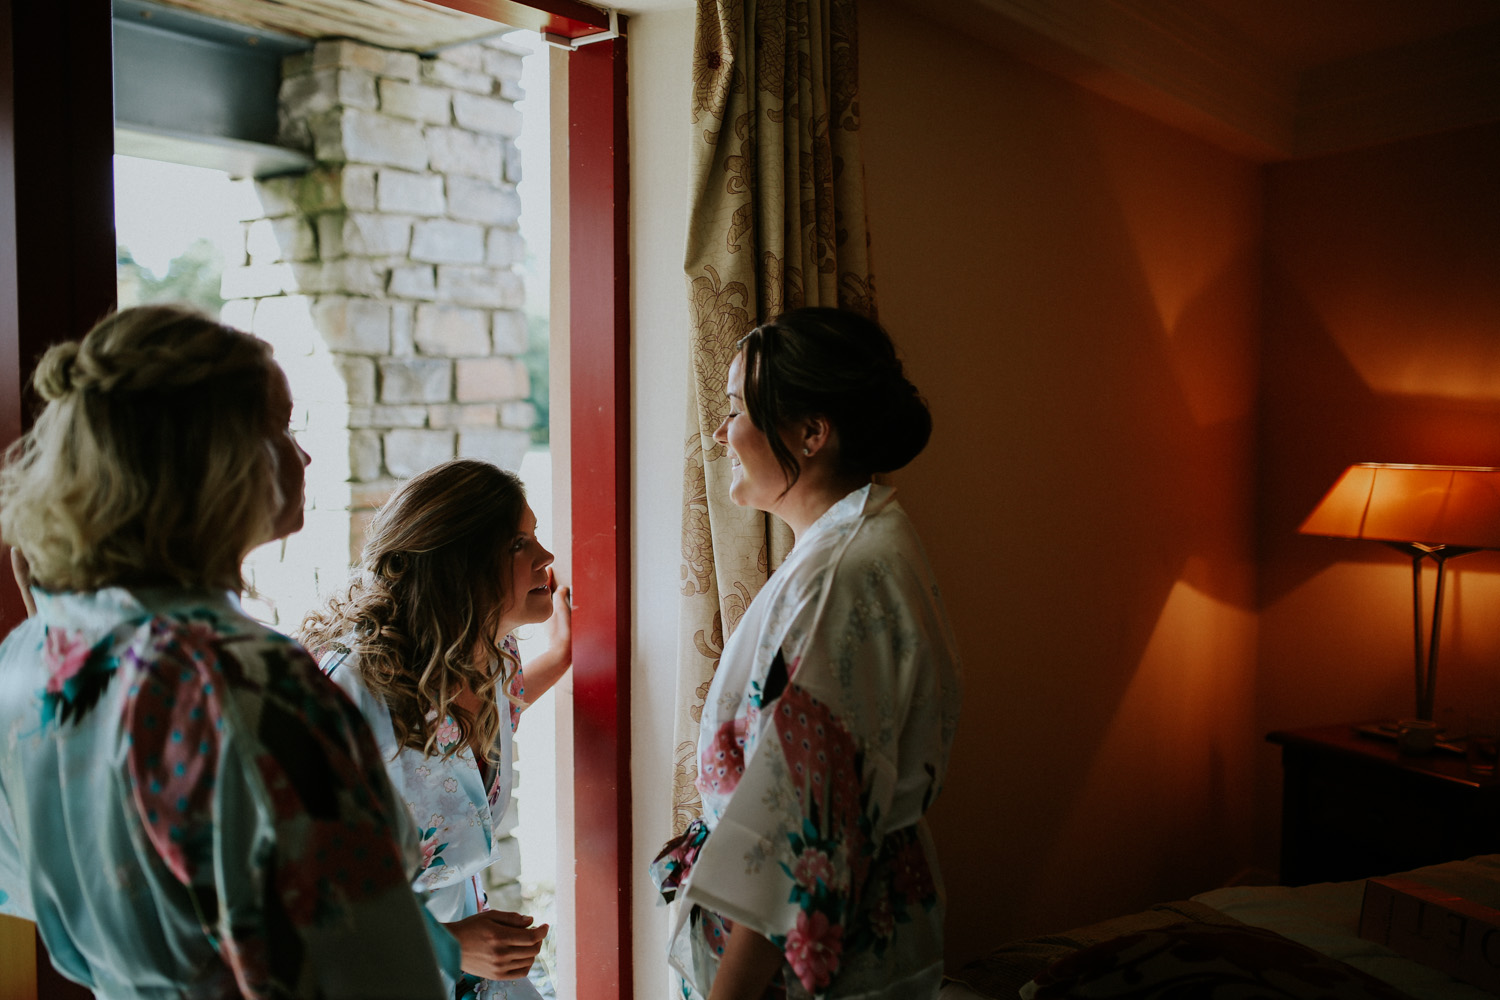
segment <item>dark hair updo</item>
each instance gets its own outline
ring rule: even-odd
[[[926,403],[906,376],[890,337],[877,322],[844,309],[810,307],[788,312],[754,329],[739,342],[743,355],[745,411],[756,428],[765,433],[772,451],[787,477],[788,490],[796,481],[801,469],[777,431],[791,422],[813,416],[824,416],[838,432],[838,472],[863,478],[904,467],[927,445],[931,431],[931,417]]]

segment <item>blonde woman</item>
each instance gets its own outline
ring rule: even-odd
[[[437,947],[451,960],[454,942],[429,927],[408,886],[410,832],[363,721],[299,646],[246,617],[238,605],[242,559],[251,548],[301,528],[305,455],[288,430],[292,408],[286,380],[265,342],[178,307],[128,309],[104,320],[79,342],[56,345],[42,358],[33,382],[45,405],[33,429],[11,448],[0,476],[0,534],[29,561],[34,614],[0,645],[0,911],[35,921],[59,972],[105,997],[441,997]]]
[[[537,997],[526,977],[548,930],[526,915],[489,909],[481,875],[497,859],[495,827],[506,811],[512,791],[513,736],[522,710],[556,682],[572,663],[568,589],[556,587],[549,568],[553,557],[536,539],[536,521],[517,476],[482,461],[455,460],[431,468],[399,487],[372,520],[359,566],[346,593],[306,620],[300,633],[310,647],[323,652],[322,666],[369,718],[391,778],[419,828],[425,865],[414,884],[430,912],[460,941],[462,975],[452,984],[456,997]],[[521,626],[546,621],[550,647],[522,672],[512,632]]]

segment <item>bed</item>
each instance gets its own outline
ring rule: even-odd
[[[1202,997],[1369,998],[1376,1000],[1493,1000],[1493,995],[1357,935],[1358,921],[1366,882],[1362,880],[1291,887],[1246,886],[1223,888],[1070,931],[1009,943],[950,975],[940,1000],[1048,1000],[1053,997],[1174,998],[1189,1000]],[[1500,854],[1484,856],[1393,874],[1500,910]]]

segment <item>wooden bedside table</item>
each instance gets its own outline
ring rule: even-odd
[[[1467,774],[1463,756],[1439,750],[1424,756],[1399,755],[1394,741],[1358,734],[1350,724],[1269,733],[1267,740],[1282,747],[1284,784],[1281,841],[1281,882],[1288,885],[1367,878],[1500,850],[1500,779],[1475,779]]]

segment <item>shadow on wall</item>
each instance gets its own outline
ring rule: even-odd
[[[1065,927],[1217,885],[1250,864],[1254,753],[1254,601],[1250,541],[1259,182],[1254,167],[985,48],[933,32],[883,4],[862,9],[865,159],[881,312],[935,411],[934,444],[896,483],[934,561],[965,657],[966,705],[947,786],[931,816],[949,886],[949,960],[957,963],[1008,937]],[[985,101],[934,102],[933,94],[984,94]]]

